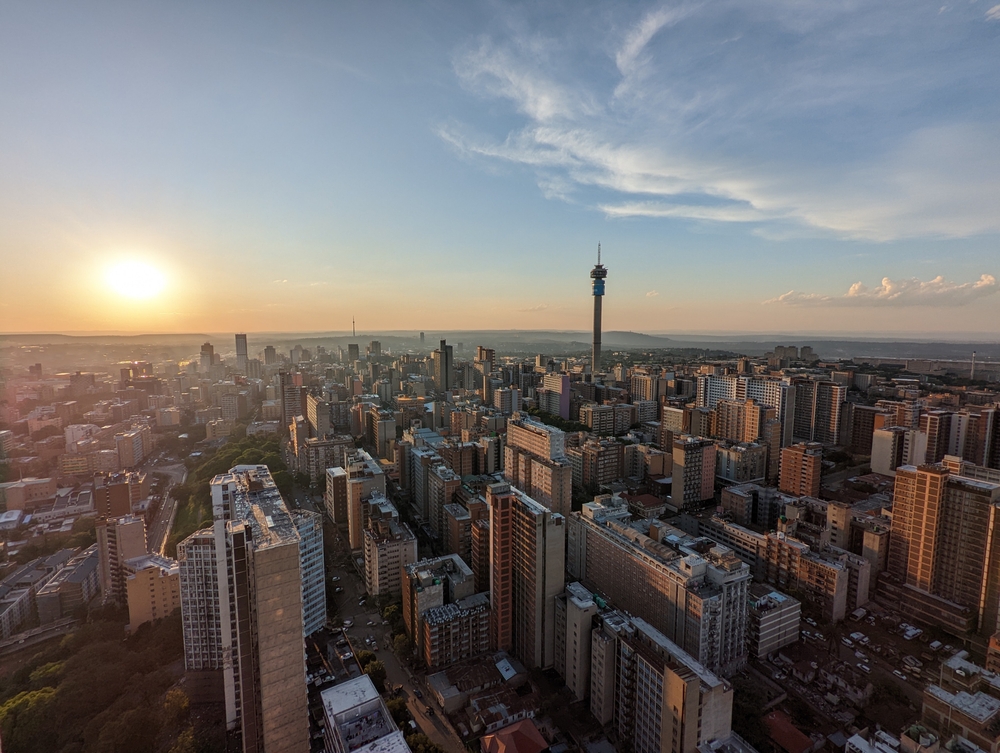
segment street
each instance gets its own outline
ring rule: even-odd
[[[144,470],[149,473],[162,473],[170,477],[170,481],[162,492],[162,502],[148,534],[148,548],[150,552],[164,554],[163,549],[170,533],[176,513],[177,501],[170,496],[170,490],[174,485],[184,483],[188,472],[186,466],[182,463],[159,467],[153,466]]]
[[[377,646],[376,656],[385,665],[388,685],[401,686],[409,711],[421,732],[445,750],[462,750],[464,746],[458,736],[444,718],[442,710],[431,697],[420,675],[414,676],[399,660],[391,649],[390,625],[385,624],[373,603],[359,604],[360,599],[366,595],[363,581],[351,563],[350,553],[347,548],[346,532],[338,530],[331,522],[325,520],[324,535],[326,539],[327,575],[339,579],[332,584],[343,591],[329,595],[328,611],[342,620],[352,620],[353,624],[347,631],[352,650],[356,656],[358,651],[371,649],[365,642],[365,637],[373,637]],[[434,710],[433,717],[426,713],[427,706]],[[417,688],[423,694],[421,699],[414,694]],[[295,494],[296,501],[305,506]]]

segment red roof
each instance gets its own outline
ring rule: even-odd
[[[813,745],[812,740],[797,728],[793,724],[790,718],[782,712],[777,710],[771,712],[764,717],[764,722],[768,729],[771,739],[782,749],[788,753],[805,753],[811,749]]]
[[[481,738],[481,748],[484,753],[541,753],[549,748],[548,744],[532,721],[530,719],[521,721],[497,731],[496,733]]]

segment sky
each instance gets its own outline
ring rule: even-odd
[[[355,316],[359,330],[510,329],[587,330],[591,325],[590,271],[600,242],[608,274],[603,327],[652,333],[799,332],[940,337],[962,332],[996,340],[1000,313],[1000,10],[994,0],[927,3],[919,0],[766,0],[656,3],[346,2],[39,2],[5,2],[0,15],[0,332],[345,331]]]

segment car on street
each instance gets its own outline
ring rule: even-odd
[[[426,706],[425,709],[425,713],[429,716],[434,716],[435,714],[434,710],[430,706]]]
[[[330,579],[334,582],[339,582],[341,578],[338,576],[334,576]]]
[[[893,670],[893,674],[900,679],[905,680],[907,679],[906,675],[902,673],[902,672],[898,670]]]
[[[336,587],[334,590],[335,593],[341,593],[345,590],[341,587]]]
[[[415,689],[414,692],[415,697],[419,699],[420,698],[422,698],[422,693],[419,689]]]

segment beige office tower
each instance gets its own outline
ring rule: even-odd
[[[518,489],[524,492],[537,502],[562,515],[567,515],[572,509],[572,488],[573,474],[572,467],[566,456],[565,432],[519,414],[507,424],[507,444],[504,450],[504,477]]]
[[[313,610],[305,602],[315,590],[310,580],[316,576],[311,564],[322,547],[322,539],[302,534],[309,527],[289,513],[266,466],[238,466],[211,480],[214,527],[197,532],[178,546],[186,668],[192,677],[192,690],[224,701],[227,727],[239,742],[239,750],[270,753],[297,753],[310,749],[303,643],[306,615]]]
[[[591,711],[600,722],[613,724],[621,740],[628,741],[632,750],[648,753],[691,753],[715,749],[715,744],[723,743],[722,750],[746,750],[739,746],[728,747],[724,743],[734,740],[731,729],[733,688],[647,622],[639,618],[630,618],[619,612],[609,612],[599,616],[592,634]]]
[[[147,542],[144,518],[132,515],[106,519],[102,518],[97,521],[96,530],[98,548],[100,581],[103,601],[125,605],[127,596],[126,587],[127,571],[125,567],[126,561],[147,554]]]
[[[362,501],[369,499],[375,491],[385,497],[385,476],[377,460],[363,450],[358,450],[346,457],[347,487],[347,512],[349,532],[349,543],[352,551],[360,550],[363,545],[363,533],[366,522],[366,508]]]
[[[487,487],[486,497],[490,512],[491,648],[510,652],[528,667],[546,669],[554,665],[555,639],[555,600],[564,587],[565,543],[565,518],[507,484],[494,484]]]
[[[888,563],[888,570],[898,585],[900,602],[907,613],[920,621],[938,625],[952,632],[964,632],[977,626],[980,635],[988,637],[997,631],[1000,603],[1000,484],[955,475],[944,465],[900,466],[896,471]]]

